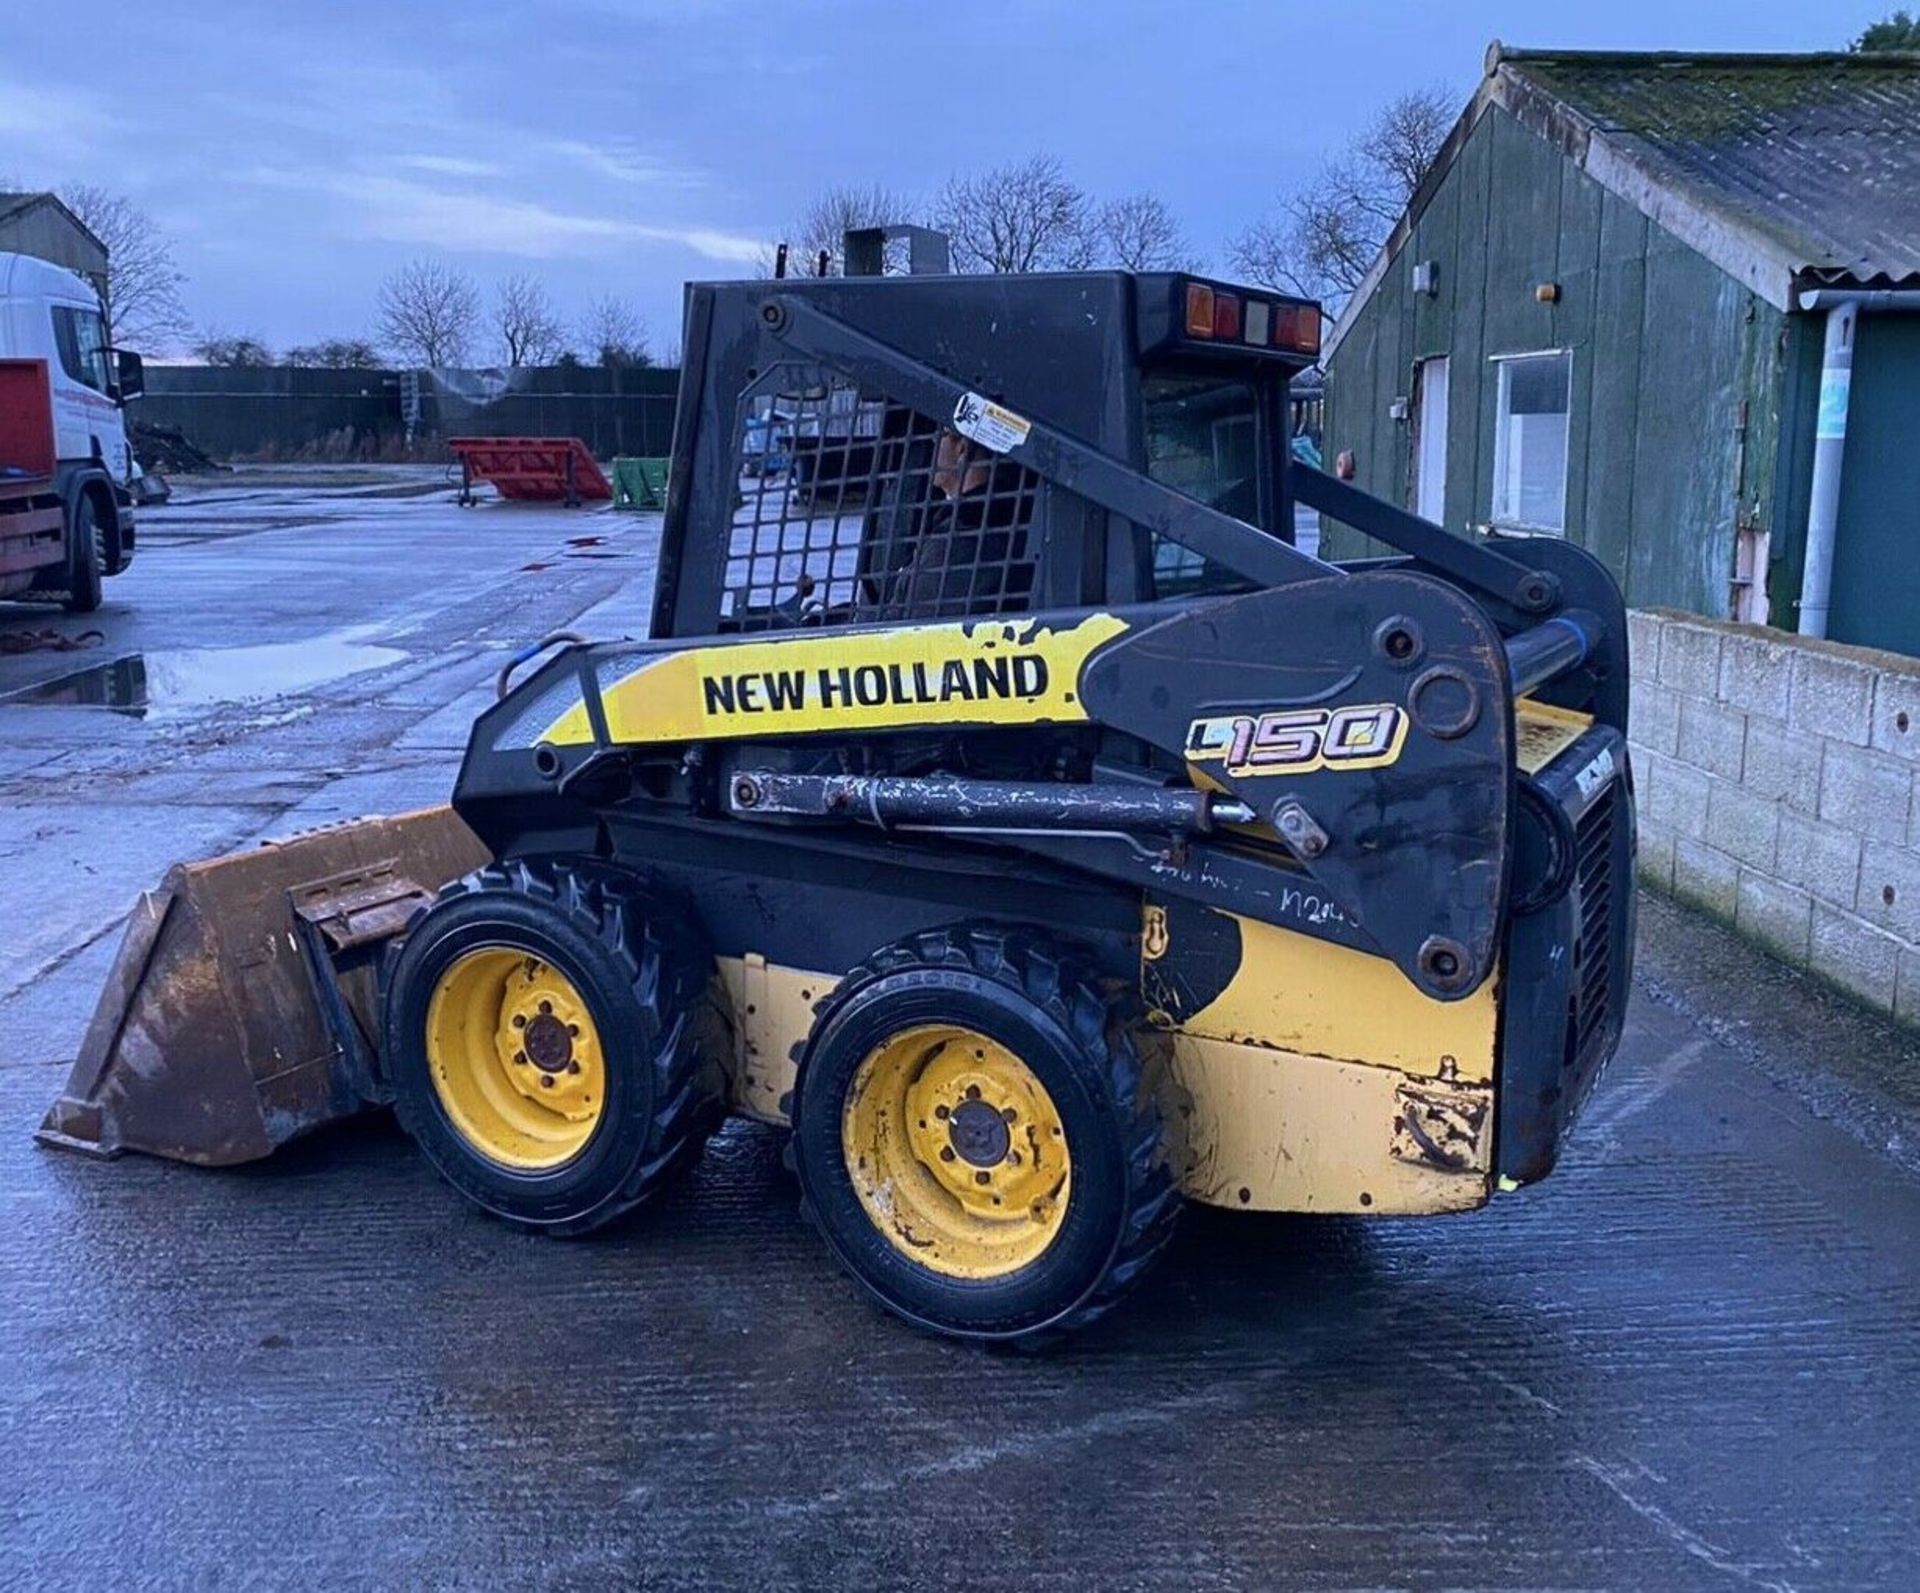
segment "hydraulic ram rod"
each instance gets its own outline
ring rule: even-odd
[[[1516,696],[1525,694],[1585,662],[1592,655],[1603,633],[1602,621],[1590,611],[1575,608],[1507,639],[1506,645],[1513,690]]]
[[[832,818],[878,825],[933,825],[989,831],[1010,829],[1111,830],[1180,834],[1210,831],[1218,823],[1248,823],[1256,816],[1246,803],[1200,791],[1119,784],[1032,783],[960,779],[942,775],[911,777],[791,774],[769,771],[741,771],[730,779],[727,795],[729,812],[743,818],[766,816]]]

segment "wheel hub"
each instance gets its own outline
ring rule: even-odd
[[[843,1113],[842,1142],[849,1173],[869,1214],[893,1244],[920,1264],[958,1277],[1004,1276],[1034,1261],[1058,1235],[1069,1199],[1071,1160],[1061,1116],[1037,1075],[1021,1058],[991,1036],[960,1026],[926,1025],[898,1033],[872,1051],[854,1078]]]
[[[541,1012],[530,1020],[524,1033],[525,1049],[529,1061],[546,1073],[557,1073],[565,1071],[572,1058],[572,1040],[565,1023],[550,1014]]]
[[[493,947],[466,953],[442,974],[427,1012],[428,1053],[435,1089],[454,1126],[476,1151],[505,1166],[532,1169],[559,1165],[582,1150],[599,1122],[606,1096],[606,1069],[595,1022],[578,988],[554,965],[510,947]]]
[[[1011,1137],[1006,1120],[1001,1113],[983,1100],[968,1099],[951,1111],[947,1119],[949,1143],[960,1159],[977,1168],[992,1168],[1006,1160],[1011,1144]]]

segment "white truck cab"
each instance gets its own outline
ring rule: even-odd
[[[90,579],[95,592],[100,577],[118,573],[132,558],[135,536],[131,488],[136,470],[123,406],[144,389],[140,357],[110,348],[100,302],[92,286],[74,271],[32,256],[0,251],[0,362],[43,362],[52,429],[52,477],[36,500],[42,511],[57,497],[65,522],[61,545],[56,550],[36,540],[31,572],[24,542],[0,558],[0,597],[24,591],[63,590]],[[14,498],[24,511],[26,482],[20,480]],[[0,459],[0,489],[7,487],[8,461]],[[94,544],[91,550],[75,547],[83,539]]]

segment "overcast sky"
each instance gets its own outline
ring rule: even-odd
[[[570,317],[609,289],[628,297],[650,321],[657,343],[677,342],[680,284],[689,277],[737,275],[820,186],[862,180],[929,194],[950,174],[1046,151],[1096,195],[1151,190],[1169,200],[1199,251],[1219,261],[1222,241],[1304,175],[1391,94],[1436,82],[1467,99],[1491,38],[1530,47],[1721,50],[1840,49],[1891,0],[1616,0],[1557,8],[1498,0],[1341,0],[1313,5],[1140,0],[772,0],[517,0],[513,5],[431,0],[59,4],[12,0],[0,57],[0,175],[34,188],[84,180],[127,192],[173,236],[194,322],[286,343],[368,332],[380,279],[413,255],[438,255],[490,286],[504,272],[536,270]]]

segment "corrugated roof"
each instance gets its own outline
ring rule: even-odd
[[[1497,107],[1558,148],[1597,181],[1781,310],[1794,309],[1796,291],[1813,286],[1920,287],[1920,53],[1773,55],[1587,53],[1508,49],[1496,41],[1487,52],[1485,77],[1367,275],[1349,298],[1322,349],[1323,362],[1338,348],[1484,116]]]
[[[1550,96],[1603,139],[1613,155],[1642,169],[1646,177],[1684,191],[1731,226],[1758,234],[1776,246],[1793,276],[1877,286],[1920,282],[1920,54],[1751,55],[1567,54],[1539,51],[1499,51],[1494,63]]]

